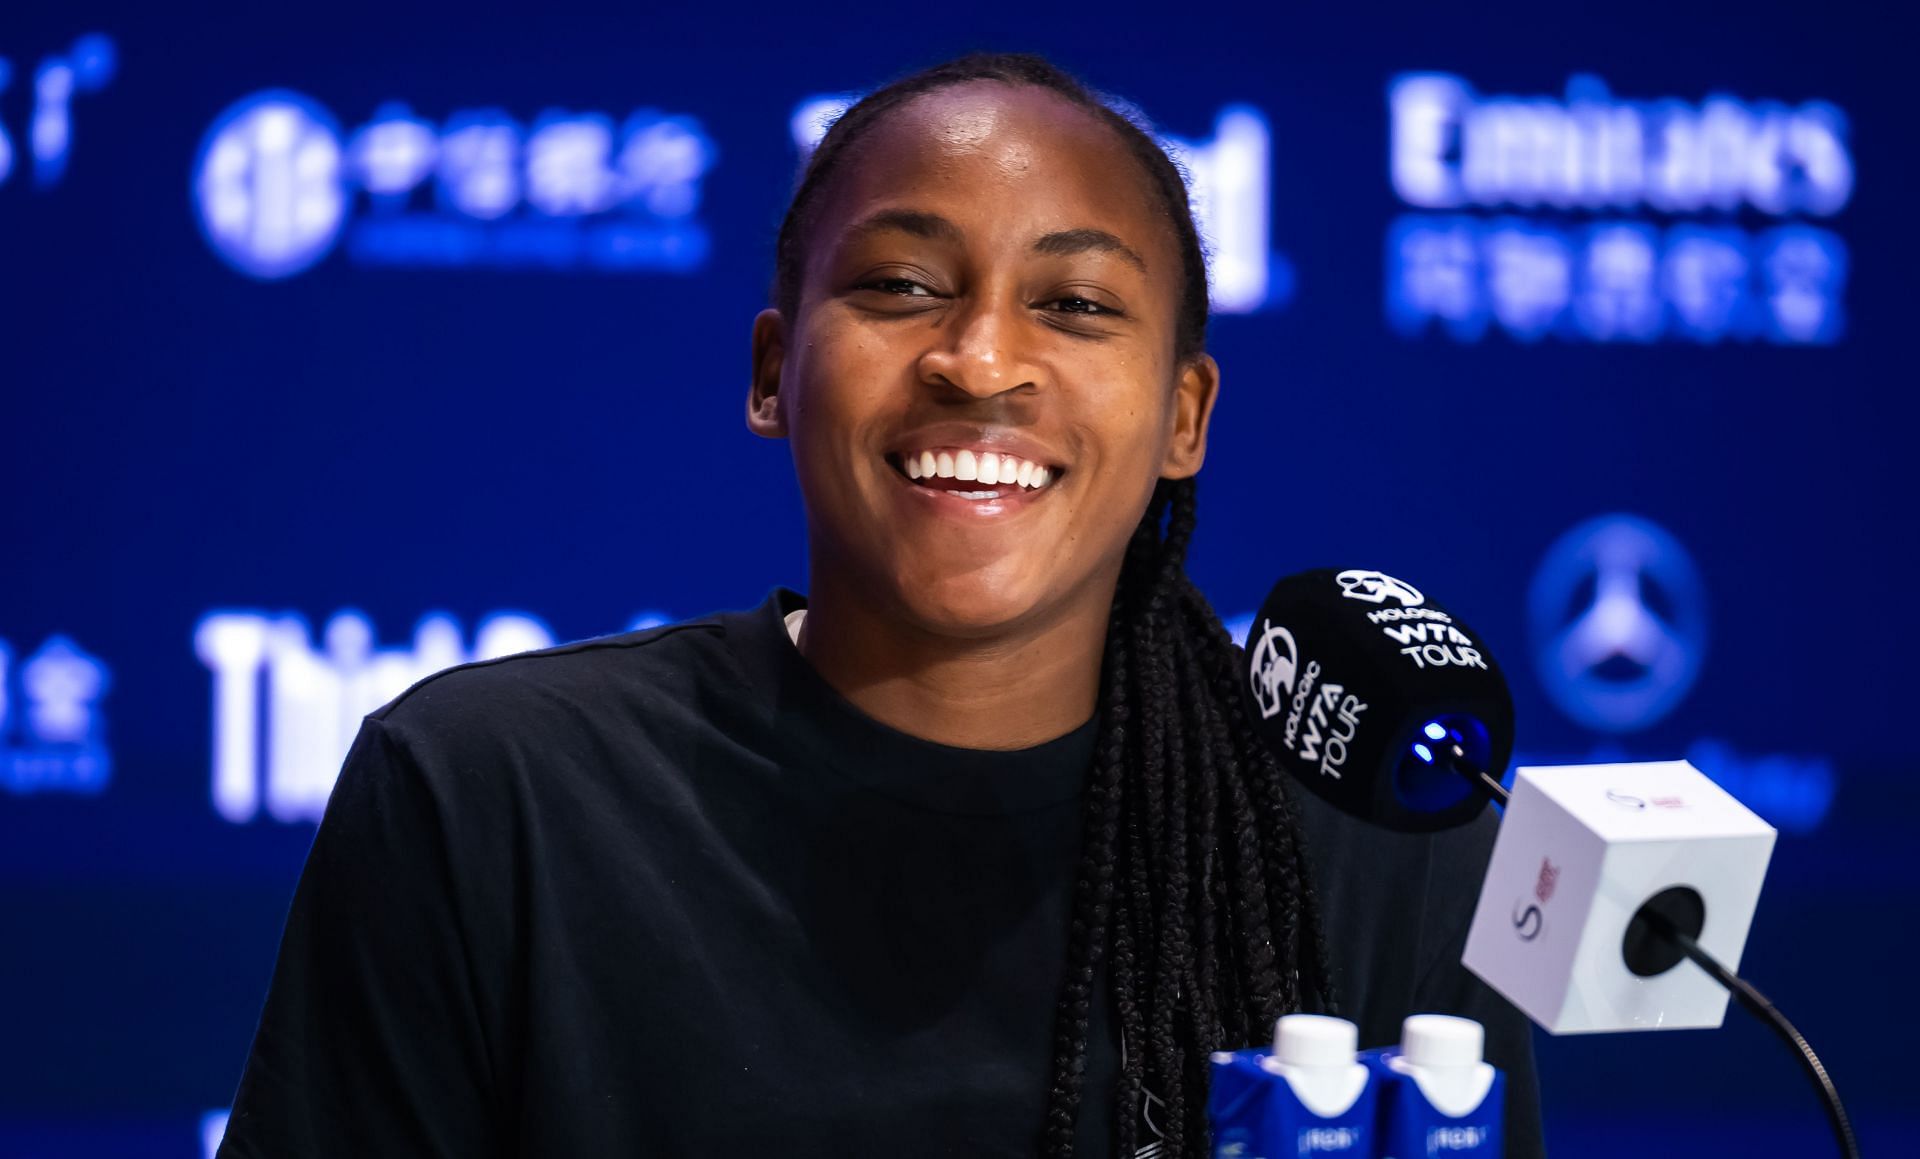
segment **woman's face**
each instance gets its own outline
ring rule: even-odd
[[[814,586],[842,584],[866,603],[936,633],[978,637],[1080,614],[1104,619],[1125,547],[1159,478],[1188,476],[1200,467],[1218,370],[1208,356],[1175,364],[1174,327],[1183,274],[1173,228],[1156,206],[1145,173],[1116,135],[1086,112],[1041,89],[977,81],[917,97],[873,127],[836,168],[809,232],[797,318],[765,310],[755,323],[755,379],[748,424],[760,434],[789,437],[809,522]]]

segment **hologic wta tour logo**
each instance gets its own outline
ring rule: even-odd
[[[344,236],[351,261],[364,266],[685,272],[705,264],[709,238],[697,216],[705,176],[719,154],[697,119],[649,110],[636,111],[617,126],[607,115],[549,110],[526,127],[496,108],[458,111],[436,126],[397,101],[381,106],[367,123],[346,132],[322,104],[290,90],[269,90],[246,97],[219,115],[205,136],[193,169],[192,200],[202,231],[213,251],[238,272],[267,281],[299,274],[327,256]]]
[[[1406,582],[1377,571],[1354,569],[1338,573],[1336,581],[1345,597],[1379,605],[1391,597],[1404,608],[1417,607],[1425,603],[1424,594]]]
[[[1250,679],[1255,698],[1264,719],[1277,715],[1286,706],[1286,697],[1293,692],[1297,676],[1298,652],[1294,637],[1287,628],[1269,623],[1265,627],[1260,639],[1251,652]]]
[[[1459,628],[1446,613],[1427,607],[1425,594],[1407,582],[1374,570],[1352,569],[1338,573],[1335,578],[1344,597],[1379,606],[1392,599],[1397,605],[1366,613],[1366,618],[1375,625],[1385,625],[1382,630],[1419,669],[1454,666],[1488,668],[1485,658],[1474,640]]]

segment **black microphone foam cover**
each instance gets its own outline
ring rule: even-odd
[[[1487,796],[1447,765],[1446,752],[1457,743],[1469,764],[1499,778],[1512,754],[1513,710],[1508,686],[1489,651],[1465,623],[1410,584],[1375,570],[1323,569],[1285,577],[1274,586],[1248,632],[1246,685],[1252,716],[1281,767],[1305,786],[1352,816],[1393,829],[1421,833],[1466,824],[1483,810]]]

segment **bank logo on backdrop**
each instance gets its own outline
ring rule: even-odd
[[[260,279],[282,278],[306,270],[332,250],[346,215],[347,195],[342,176],[341,134],[331,115],[311,100],[287,91],[260,93],[229,110],[208,134],[195,167],[193,199],[204,234],[216,253],[239,271]]]
[[[1543,685],[1558,707],[1577,722],[1598,731],[1618,733],[1642,730],[1666,716],[1687,694],[1699,673],[1707,642],[1707,613],[1703,585],[1693,560],[1675,537],[1646,519],[1618,514],[1595,518],[1572,529],[1552,545],[1535,576],[1528,597],[1529,629]]]
[[[112,771],[101,704],[112,682],[106,665],[63,635],[51,637],[16,666],[10,646],[0,639],[0,789],[17,794],[53,792],[96,794],[106,789]]]
[[[1271,133],[1266,116],[1251,105],[1231,104],[1218,111],[1210,139],[1192,140],[1156,133],[1158,141],[1184,167],[1196,225],[1209,246],[1208,278],[1211,306],[1217,313],[1240,314],[1283,308],[1294,293],[1294,270],[1289,258],[1271,248]],[[834,121],[860,97],[856,93],[812,95],[797,104],[789,117],[789,133],[802,156],[810,154]],[[1121,99],[1107,98],[1114,107],[1137,122],[1146,121],[1140,111]]]
[[[0,56],[0,103],[15,104],[4,97],[10,88],[30,86],[23,152],[4,120],[0,120],[0,186],[11,177],[30,168],[34,185],[44,190],[58,183],[64,175],[74,143],[73,100],[78,95],[95,93],[106,87],[117,71],[117,52],[113,41],[103,34],[87,34],[76,39],[68,49],[42,57],[33,65],[30,76],[25,68],[17,68],[10,57]]]
[[[193,167],[192,200],[203,233],[213,251],[238,272],[267,281],[299,274],[324,258],[344,239],[349,260],[360,266],[569,270],[613,272],[686,272],[704,265],[711,243],[698,215],[705,177],[719,154],[697,119],[642,109],[618,122],[606,114],[549,109],[525,126],[501,109],[461,109],[436,125],[399,101],[381,105],[367,122],[347,131],[319,101],[285,90],[267,90],[242,99],[220,114],[207,132]]]

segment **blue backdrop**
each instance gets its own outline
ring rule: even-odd
[[[90,1],[12,7],[0,25],[0,547],[0,1155],[198,1155],[236,1083],[312,827],[358,716],[444,664],[757,601],[775,583],[803,586],[805,539],[785,449],[745,433],[749,321],[765,300],[773,236],[797,162],[835,108],[894,74],[975,46],[1040,50],[1148,114],[1191,168],[1215,254],[1213,350],[1225,374],[1192,571],[1225,616],[1245,615],[1279,574],[1326,564],[1383,568],[1438,594],[1488,637],[1514,681],[1523,761],[1689,757],[1782,830],[1743,968],[1820,1047],[1872,1145],[1920,1141],[1894,1049],[1920,879],[1903,843],[1916,800],[1903,582],[1917,574],[1911,483],[1914,177],[1907,37],[1863,4],[1641,4],[1295,9],[973,6],[930,24],[870,9],[612,6],[503,17],[469,8],[202,5],[196,14]],[[1550,1140],[1558,1154],[1824,1147],[1816,1105],[1787,1055],[1736,1012],[1722,1031],[1540,1041]]]

